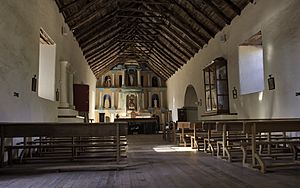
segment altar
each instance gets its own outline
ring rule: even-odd
[[[119,119],[115,119],[115,122],[127,122],[128,124],[128,134],[155,134],[158,132],[159,128],[159,124],[157,118],[121,118]]]

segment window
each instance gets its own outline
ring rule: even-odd
[[[56,45],[54,42],[45,31],[41,28],[40,31],[40,38],[39,59],[39,69],[38,90],[38,96],[47,99],[54,101],[55,99],[55,72],[56,50]]]
[[[215,59],[212,63],[203,70],[204,71],[205,101],[206,112],[209,113],[224,114],[228,114],[229,112],[229,107],[228,86],[227,66],[227,62],[224,58],[220,57],[220,58]]]
[[[264,89],[264,76],[263,57],[262,36],[261,32],[258,32],[258,33],[254,35],[242,43],[239,47],[239,65],[240,87],[240,93],[243,94],[248,94],[263,91]]]

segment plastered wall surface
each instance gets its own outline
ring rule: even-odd
[[[184,95],[188,85],[193,85],[197,94],[198,100],[202,99],[202,105],[198,107],[198,119],[205,119],[234,118],[268,118],[291,117],[300,117],[300,97],[296,97],[296,92],[300,90],[300,55],[299,51],[300,47],[300,0],[257,0],[255,4],[250,4],[243,10],[241,15],[235,18],[230,25],[225,27],[222,31],[217,34],[215,38],[210,40],[207,46],[201,50],[185,65],[170,78],[167,83],[168,102],[168,106],[172,111],[173,120],[177,121],[177,108],[184,107]],[[240,87],[239,83],[238,50],[238,45],[260,30],[262,31],[264,55],[264,72],[265,88],[262,94],[256,93],[244,95],[240,95],[239,91]],[[230,101],[230,111],[239,115],[230,116],[224,115],[203,117],[204,111],[204,96],[203,69],[209,63],[216,58],[222,56],[228,60],[229,87]],[[274,90],[268,90],[267,79],[269,74],[274,75],[276,88]],[[238,99],[232,99],[232,90],[234,86],[238,89]],[[222,43],[220,39],[225,33],[227,41]],[[259,100],[259,95],[262,95],[262,100]]]
[[[94,118],[94,105],[91,94],[95,91],[96,79],[87,64],[80,49],[78,44],[65,23],[62,15],[60,14],[55,1],[49,0],[1,0],[0,13],[0,81],[1,88],[0,93],[0,122],[23,121],[57,121],[57,110],[58,102],[44,99],[38,97],[37,92],[31,92],[31,79],[35,74],[38,75],[39,55],[39,30],[41,26],[54,41],[57,47],[56,52],[56,77],[55,82],[56,88],[60,88],[59,82],[60,80],[60,61],[65,60],[71,64],[71,70],[75,72],[74,79],[75,83],[90,84],[90,118]],[[67,30],[67,35],[63,35],[61,31],[63,25]],[[14,92],[19,93],[19,97],[12,96]]]

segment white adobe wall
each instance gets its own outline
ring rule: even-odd
[[[300,117],[300,97],[295,97],[295,92],[300,90],[300,5],[300,0],[257,0],[256,5],[250,4],[245,8],[240,16],[236,17],[229,26],[225,27],[222,32],[227,35],[228,39],[224,44],[219,40],[221,33],[218,33],[215,39],[210,40],[208,46],[200,51],[180,70],[168,80],[167,84],[168,92],[168,106],[172,111],[173,120],[177,121],[177,108],[184,107],[184,96],[186,88],[189,84],[193,85],[197,93],[198,99],[202,100],[203,105],[199,107],[199,119],[205,119],[201,116],[204,112],[204,101],[203,68],[214,59],[221,56],[225,57],[228,61],[229,81],[230,105],[231,112],[238,112],[237,118],[267,118],[290,117]],[[259,101],[259,93],[244,95],[238,95],[238,99],[232,99],[232,90],[234,86],[239,90],[238,45],[251,36],[259,31],[261,29],[263,37],[264,59],[264,68],[265,88],[262,101]],[[272,74],[275,78],[276,89],[272,91],[268,90],[267,85],[268,74]],[[204,118],[224,118],[233,116],[212,116]]]
[[[65,60],[71,63],[71,67],[75,72],[75,83],[81,83],[90,85],[90,118],[94,118],[94,106],[92,97],[92,93],[95,91],[96,79],[87,64],[80,49],[78,44],[69,29],[66,37],[61,34],[61,27],[66,25],[62,16],[59,12],[58,8],[54,0],[1,0],[0,13],[0,84],[0,122],[7,121],[7,122],[16,121],[57,121],[57,109],[58,103],[38,97],[37,92],[31,92],[31,79],[36,73],[38,76],[39,46],[39,30],[41,26],[55,42],[57,47],[56,54],[56,88],[59,88],[60,61]],[[14,91],[20,93],[19,98],[13,96]]]

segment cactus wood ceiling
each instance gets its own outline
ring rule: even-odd
[[[238,16],[248,3],[252,3],[254,0],[55,0],[68,25],[73,32],[91,69],[97,77],[119,64],[125,63],[127,61],[136,61],[141,64],[145,64],[149,68],[164,79],[168,79],[170,77],[205,45],[212,38],[237,16]]]

